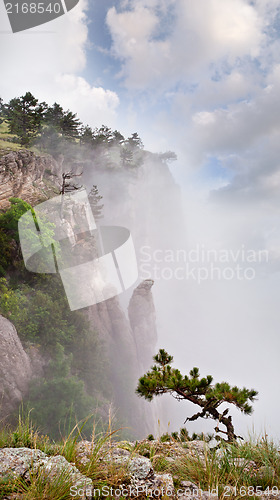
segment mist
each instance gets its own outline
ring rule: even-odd
[[[203,190],[191,182],[176,182],[169,166],[161,161],[157,155],[150,155],[136,172],[121,170],[110,172],[88,165],[84,172],[84,181],[88,189],[93,184],[97,184],[104,203],[104,218],[101,223],[122,225],[130,229],[137,252],[139,272],[139,281],[150,278],[154,280],[153,294],[156,311],[158,338],[158,348],[165,348],[174,358],[174,365],[185,375],[195,366],[199,367],[202,377],[210,373],[216,382],[226,381],[239,387],[255,388],[259,393],[258,400],[253,405],[253,416],[245,416],[234,408],[230,408],[237,434],[243,435],[266,433],[278,439],[278,404],[273,394],[273,380],[277,380],[277,359],[280,345],[278,335],[278,267],[275,251],[275,233],[270,206],[259,205],[257,200],[237,200],[235,195],[229,196],[226,188]],[[184,424],[185,419],[198,409],[188,401],[180,403],[165,395],[158,406],[156,418],[161,422],[159,432],[179,430]],[[189,432],[213,432],[214,422],[201,420],[185,424]],[[128,291],[118,298],[125,311],[132,291]]]

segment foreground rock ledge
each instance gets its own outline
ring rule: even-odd
[[[17,479],[22,479],[28,483],[31,479],[35,480],[39,476],[47,482],[55,484],[61,478],[64,483],[69,484],[69,498],[80,499],[89,499],[98,498],[97,490],[101,491],[101,498],[109,498],[116,499],[122,496],[126,498],[137,498],[141,500],[148,498],[159,498],[163,500],[219,500],[216,492],[203,491],[195,484],[189,481],[181,481],[179,488],[175,491],[172,474],[168,473],[156,473],[150,459],[134,451],[135,442],[115,442],[104,444],[98,454],[97,459],[105,473],[112,464],[117,469],[125,471],[125,482],[114,487],[100,487],[94,486],[91,479],[79,471],[75,464],[69,463],[62,455],[50,456],[38,449],[20,448],[0,448],[0,481],[13,481]],[[180,447],[177,443],[170,442],[162,443],[153,441],[159,447],[157,451],[158,455],[162,454],[171,463],[187,454],[195,456],[201,461],[205,449],[206,443],[199,441],[190,442],[187,448]],[[85,467],[90,461],[94,448],[94,444],[88,441],[82,441],[77,444],[76,453],[77,463]],[[280,499],[280,495],[263,495],[257,497],[263,500]],[[236,492],[228,490],[227,497],[232,500],[236,497]],[[234,466],[243,467],[247,465],[241,458]],[[22,497],[8,495],[2,500],[14,500]],[[142,445],[148,444],[149,441],[145,440],[137,444]]]

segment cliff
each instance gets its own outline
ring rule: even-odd
[[[30,359],[24,350],[15,328],[12,323],[2,316],[0,316],[0,378],[1,382],[0,395],[0,417],[2,418],[6,416],[18,406],[27,392],[32,376],[32,371]]]
[[[152,293],[153,280],[148,279],[136,284],[134,290],[130,290],[120,296],[84,309],[83,313],[89,320],[92,326],[106,346],[109,362],[109,369],[113,392],[113,404],[121,423],[137,431],[137,439],[149,433],[155,431],[154,426],[160,416],[153,413],[156,407],[135,395],[135,390],[139,376],[149,369],[152,363],[152,357],[157,349],[156,316]],[[104,224],[124,226],[130,229],[138,255],[142,245],[148,244],[155,248],[168,246],[168,242],[173,240],[174,222],[170,206],[180,219],[180,198],[178,189],[166,164],[162,163],[156,155],[147,154],[145,163],[137,169],[127,170],[117,167],[111,170],[102,169],[100,165],[78,162],[85,170],[80,182],[90,190],[93,184],[98,186],[99,192],[103,197],[104,207]],[[54,196],[61,184],[62,173],[65,169],[62,156],[56,161],[50,155],[39,156],[30,151],[22,150],[18,152],[10,152],[0,158],[0,210],[9,206],[9,198],[13,196],[21,198],[33,205]],[[78,219],[80,213],[72,213],[67,221],[68,235],[73,244],[84,244],[81,238],[77,239],[71,231]],[[163,216],[165,232],[159,223]],[[36,362],[36,377],[41,364]],[[9,378],[9,365],[4,369]],[[158,282],[155,287],[157,293],[160,287]],[[156,196],[159,190],[162,196]]]
[[[121,424],[137,430],[137,437],[141,437],[154,430],[151,421],[151,406],[134,394],[139,376],[143,374],[144,360],[150,365],[156,348],[156,335],[155,314],[151,289],[151,284],[147,282],[138,286],[134,292],[129,308],[129,315],[125,312],[126,307],[121,306],[118,296],[83,310],[105,347],[109,363],[109,377],[111,381],[113,397],[113,407]],[[50,155],[38,156],[26,149],[18,152],[10,152],[0,157],[0,208],[4,210],[9,207],[9,197],[20,197],[32,205],[54,196],[59,185],[63,169],[63,158],[56,162]],[[0,372],[3,390],[2,394],[1,417],[5,417],[17,408],[28,391],[29,383],[33,377],[41,377],[44,373],[44,353],[37,352],[35,348],[28,349],[29,356],[24,350],[14,326],[6,319],[2,317],[0,344]],[[81,212],[76,206],[75,211],[65,212],[65,223],[67,227],[67,235],[75,252],[82,245],[86,251],[86,242],[74,233],[73,228],[78,225]],[[52,214],[53,222],[59,223],[59,214]],[[90,251],[94,253],[94,246],[91,245]]]
[[[154,303],[152,297],[151,289],[154,283],[154,280],[143,280],[134,291],[130,300],[128,310],[129,319],[136,348],[137,359],[139,368],[139,376],[149,369],[152,362],[152,358],[155,353],[157,338],[156,320]]]
[[[154,430],[152,414],[153,406],[136,396],[135,390],[139,376],[143,374],[143,363],[149,364],[155,351],[156,333],[154,309],[151,286],[144,283],[137,287],[129,307],[130,322],[121,308],[117,297],[88,308],[85,313],[106,346],[106,350],[109,361],[109,376],[113,390],[113,407],[119,422],[123,425],[127,426],[136,437],[141,437]],[[32,378],[42,376],[46,360],[34,348],[29,349],[28,353],[24,350],[14,326],[10,321],[0,315],[0,369],[1,393],[0,418],[4,418],[19,407],[22,400],[27,393]],[[145,301],[145,322],[143,323],[141,311],[141,301]],[[154,336],[149,339],[150,329],[154,332]],[[136,299],[141,297],[140,302]],[[141,339],[145,340],[144,345]]]
[[[136,437],[142,437],[155,430],[153,415],[154,405],[138,398],[135,394],[138,379],[151,364],[156,348],[157,337],[155,311],[151,289],[152,283],[148,280],[140,284],[134,291],[129,306],[129,318],[127,318],[116,297],[88,308],[88,315],[90,322],[94,324],[101,337],[105,340],[110,363],[110,377],[112,382],[114,398],[113,402],[121,420],[134,430]]]
[[[4,155],[0,156],[0,210],[5,209],[9,207],[9,198],[13,197],[17,197],[22,199],[33,205],[39,202],[47,199],[54,195],[59,185],[61,176],[63,157],[56,161],[49,155],[39,156],[28,150],[21,150],[17,152],[12,151]]]

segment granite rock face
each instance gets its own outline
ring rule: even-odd
[[[62,169],[63,157],[56,161],[49,155],[39,156],[28,150],[21,150],[16,152],[12,151],[0,157],[0,209],[4,209],[9,208],[9,198],[13,197],[17,197],[22,199],[33,205],[39,201],[43,201],[54,195],[60,183]]]
[[[151,289],[155,281],[147,279],[140,283],[134,291],[129,303],[128,311],[129,319],[136,348],[139,370],[139,376],[149,369],[152,363],[152,358],[155,353],[155,348],[157,340],[156,318],[154,304]]]
[[[92,486],[92,481],[81,473],[74,465],[70,463],[62,456],[58,455],[49,457],[40,450],[25,448],[4,448],[0,450],[0,478],[8,480],[10,478],[21,478],[30,482],[31,475],[33,478],[40,474],[40,481],[44,480],[46,482],[55,484],[59,482],[59,476],[63,479],[77,488],[85,491]],[[86,494],[82,498],[89,498]]]
[[[156,403],[149,403],[135,395],[135,391],[139,378],[152,363],[152,357],[155,353],[157,337],[155,312],[151,289],[153,282],[145,279],[134,291],[128,309],[128,318],[120,305],[118,296],[88,308],[88,317],[90,322],[99,333],[100,337],[105,343],[110,366],[110,378],[112,382],[115,408],[119,410],[126,424],[135,430],[138,438],[143,438],[147,433],[155,432],[154,426],[156,421],[153,413]]]
[[[1,382],[0,393],[0,415],[2,418],[6,416],[17,407],[28,390],[29,383],[32,377],[32,370],[30,360],[21,343],[14,325],[8,320],[2,316],[0,316],[0,378]]]
[[[25,477],[34,462],[43,458],[45,455],[41,450],[37,450],[26,448],[2,448],[0,451],[0,478],[6,478],[10,477],[14,478],[19,477]]]

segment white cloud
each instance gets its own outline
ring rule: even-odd
[[[280,103],[278,98],[280,90],[280,66],[276,65],[273,69],[272,73],[266,78],[266,86],[258,90],[253,99],[243,100],[240,102],[229,104],[226,108],[219,107],[213,111],[199,111],[193,114],[192,118],[191,135],[190,139],[192,146],[193,152],[199,152],[200,159],[208,155],[216,156],[237,155],[242,155],[251,150],[253,156],[257,152],[259,145],[265,148],[267,143],[271,145],[275,136],[279,136],[280,130]]]
[[[86,13],[87,5],[86,0],[81,0],[77,6],[67,14],[51,22],[30,30],[14,34],[10,30],[7,16],[2,1],[0,5],[0,50],[1,72],[0,95],[6,101],[15,96],[23,95],[26,91],[30,91],[40,100],[44,100],[51,104],[55,101],[77,113],[81,120],[86,122],[93,126],[98,125],[104,122],[114,121],[116,109],[119,103],[118,97],[115,92],[91,86],[80,74],[86,67],[86,48],[88,41],[88,34]]]
[[[84,78],[75,76],[70,74],[59,75],[56,79],[57,87],[57,98],[58,102],[63,102],[64,106],[74,110],[79,110],[79,116],[84,123],[92,124],[97,126],[114,121],[114,117],[115,111],[119,104],[119,99],[116,93],[109,90],[105,90],[101,87],[91,87],[90,85]]]
[[[202,0],[187,0],[169,1],[170,11],[167,10],[167,1],[163,12],[160,2],[144,2],[139,0],[133,2],[129,10],[117,12],[114,6],[109,10],[107,16],[107,21],[113,41],[113,53],[123,61],[122,76],[127,87],[140,89],[159,86],[164,87],[174,84],[179,80],[188,81],[194,81],[210,70],[212,64],[219,64],[224,61],[228,64],[234,64],[237,59],[245,56],[256,57],[259,53],[263,38],[262,30],[263,26],[263,21],[255,8],[244,0],[210,0],[206,2]],[[167,15],[171,16],[172,29],[166,30],[164,35],[158,38],[159,24],[168,22]]]
[[[168,57],[169,47],[165,42],[160,42],[154,43],[149,41],[154,31],[158,25],[159,21],[155,13],[146,7],[138,4],[133,11],[118,13],[114,7],[109,10],[107,16],[107,23],[110,28],[114,43],[114,52],[117,57],[125,61],[123,69],[119,76],[126,76],[126,84],[142,88],[150,79],[159,78],[162,64],[160,58],[166,49]]]

